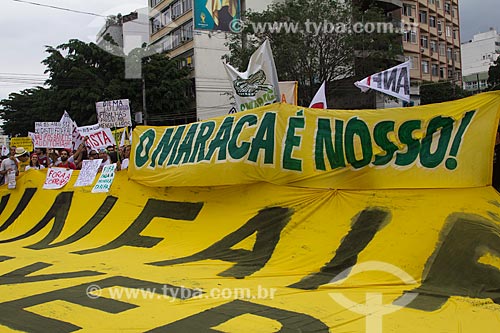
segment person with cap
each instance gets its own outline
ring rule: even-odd
[[[25,148],[21,147],[17,147],[15,151],[15,156],[17,159],[19,172],[24,172],[26,168],[29,164],[30,159],[29,157],[29,153]]]

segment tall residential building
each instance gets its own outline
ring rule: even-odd
[[[457,84],[461,84],[462,70],[460,51],[460,25],[458,0],[403,0],[402,5],[402,20],[406,23],[415,24],[403,34],[403,45],[405,56],[411,60],[411,82],[417,85],[427,81],[435,82],[444,80],[451,81]]]
[[[228,53],[228,49],[225,45],[230,34],[227,23],[230,19],[239,17],[241,10],[248,9],[245,0],[225,0],[221,2],[210,0],[148,0],[150,11],[150,45],[159,45],[168,56],[179,60],[180,66],[188,66],[194,68],[191,75],[192,83],[192,93],[195,97],[196,102],[191,113],[187,118],[181,119],[168,118],[175,116],[164,115],[163,119],[167,125],[184,121],[203,120],[221,115],[221,109],[226,115],[232,107],[230,97],[231,87],[221,58]],[[251,5],[253,10],[264,10],[272,0],[263,0]],[[226,18],[226,25],[223,23]]]
[[[488,86],[487,81],[489,68],[497,59],[500,55],[500,35],[495,29],[491,28],[488,32],[480,33],[473,36],[473,39],[461,45],[462,51],[463,79],[464,89],[471,91],[480,91],[486,89]]]

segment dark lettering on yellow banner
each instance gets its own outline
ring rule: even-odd
[[[88,270],[83,271],[71,272],[53,274],[31,275],[36,272],[52,266],[52,264],[45,263],[41,262],[38,262],[33,264],[22,267],[13,271],[0,276],[0,285],[14,284],[18,284],[53,280],[62,279],[77,278],[89,276],[93,276],[105,274],[100,272]]]
[[[101,222],[109,213],[119,198],[112,196],[107,196],[103,204],[99,208],[95,214],[76,232],[65,240],[51,244],[50,244],[55,238],[50,240],[45,247],[50,248],[62,246],[70,244],[75,242],[81,239],[91,233],[97,225],[99,225]],[[32,245],[27,248],[34,248]]]
[[[14,211],[11,215],[0,227],[0,232],[1,232],[8,228],[20,215],[25,209],[31,200],[33,196],[37,190],[37,188],[27,188],[24,193],[22,197],[18,203]]]
[[[290,220],[293,213],[292,209],[279,207],[272,207],[261,210],[256,216],[252,218],[244,225],[240,228],[204,250],[193,255],[187,257],[150,263],[151,265],[160,266],[166,266],[210,259],[222,260],[237,263],[233,267],[218,274],[220,276],[240,278],[244,278],[262,269],[271,257],[277,244],[280,239],[281,232]],[[256,232],[256,240],[252,251],[240,249],[236,251],[230,248],[254,234]]]
[[[281,309],[239,300],[233,301],[216,307],[149,331],[149,333],[172,332],[172,333],[183,332],[213,333],[221,332],[212,328],[220,325],[230,320],[246,314],[250,314],[274,320],[281,324],[280,332],[315,332],[319,333],[324,332],[329,332],[329,327],[319,320],[306,314]]]
[[[41,333],[54,332],[61,333],[72,332],[82,328],[67,322],[42,316],[24,309],[38,305],[55,301],[65,301],[111,314],[117,314],[138,307],[137,305],[128,303],[121,300],[102,297],[92,298],[87,296],[88,288],[95,285],[102,289],[120,287],[134,289],[148,290],[162,297],[167,295],[173,298],[186,299],[192,298],[200,295],[200,291],[171,285],[118,276],[45,293],[26,297],[21,299],[0,303],[0,324],[8,327],[12,329],[26,332]]]
[[[2,198],[0,204],[0,217],[3,212],[9,200],[10,196],[10,194],[9,194],[2,196]]]
[[[203,207],[203,203],[178,202],[149,199],[140,214],[128,228],[119,236],[114,240],[107,244],[100,247],[73,252],[79,254],[86,254],[112,250],[124,246],[130,246],[146,248],[151,248],[158,244],[164,238],[145,236],[139,235],[155,217],[188,221],[194,221]]]
[[[455,213],[448,217],[447,221],[435,250],[427,262],[422,275],[423,279],[421,286],[411,291],[411,293],[417,293],[417,297],[406,307],[427,311],[435,311],[441,308],[451,296],[459,296],[472,298],[489,299],[500,305],[500,268],[480,262],[480,258],[486,255],[490,255],[498,259],[500,255],[500,231],[499,226],[478,215],[473,214]]]
[[[304,278],[299,282],[291,285],[288,287],[309,290],[316,289],[320,286],[329,283],[332,279],[345,278],[345,276],[339,276],[340,273],[345,272],[356,264],[359,255],[373,239],[377,232],[381,230],[389,221],[391,217],[391,213],[380,208],[367,208],[354,218],[351,229],[343,239],[332,260],[320,269],[320,272],[308,276]]]
[[[31,236],[37,233],[45,227],[50,221],[54,219],[53,225],[50,231],[45,238],[35,244],[27,247],[34,249],[43,249],[52,241],[57,238],[61,232],[65,223],[67,215],[69,211],[72,202],[73,192],[61,192],[56,198],[53,205],[42,219],[31,229],[25,233],[16,237],[9,239],[0,241],[0,243],[7,243],[17,241]]]

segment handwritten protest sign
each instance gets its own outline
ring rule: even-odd
[[[87,126],[82,127],[78,127],[79,134],[83,137],[88,137],[86,143],[89,148],[94,149],[98,149],[116,145],[116,141],[109,128],[103,128],[98,124]]]
[[[46,179],[42,189],[59,189],[65,186],[69,181],[71,177],[73,170],[71,169],[53,167],[48,169]]]
[[[35,132],[33,135],[33,144],[35,148],[72,148],[72,128],[65,123],[57,122],[35,122]]]
[[[32,138],[28,136],[29,137],[12,137],[10,141],[10,146],[18,147],[22,147],[26,149],[26,151],[30,152],[33,151],[33,143]]]
[[[100,177],[97,182],[94,186],[91,192],[94,193],[99,193],[108,192],[114,179],[115,175],[116,164],[114,163],[115,164],[106,165],[103,169]]]
[[[86,186],[90,186],[93,182],[97,174],[99,167],[102,163],[102,159],[96,159],[94,160],[83,160],[81,169],[78,177],[74,185],[74,187]]]
[[[122,100],[102,101],[96,103],[96,107],[98,122],[103,128],[122,127],[132,126],[130,108],[128,99],[120,99]]]

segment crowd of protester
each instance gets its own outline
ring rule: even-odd
[[[91,149],[83,142],[76,150],[64,149],[53,149],[37,148],[30,152],[23,147],[10,147],[8,156],[1,156],[0,173],[0,185],[5,184],[9,174],[17,176],[21,173],[31,169],[39,170],[51,167],[59,167],[80,170],[84,160],[102,159],[99,171],[106,165],[117,163],[116,171],[128,169],[131,146],[127,145],[121,146],[117,150],[115,146],[109,146],[105,149],[98,149],[100,150]]]

